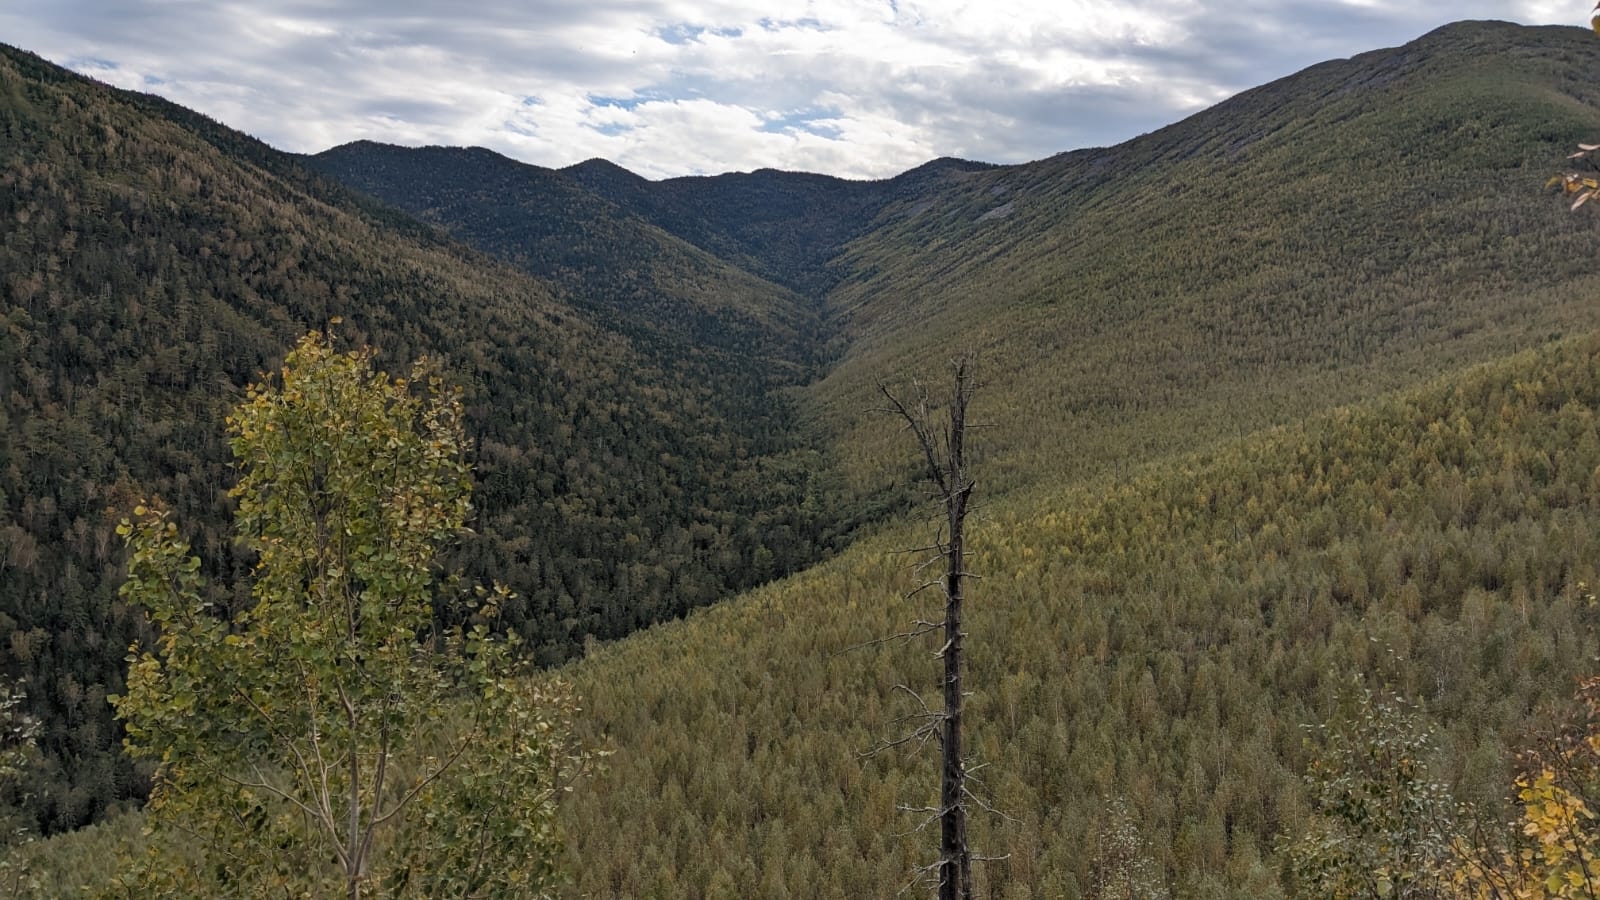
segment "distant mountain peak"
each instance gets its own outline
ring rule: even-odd
[[[593,157],[581,162],[559,169],[562,174],[581,180],[588,178],[617,180],[629,183],[642,183],[648,181],[644,177],[612,161],[599,157]]]

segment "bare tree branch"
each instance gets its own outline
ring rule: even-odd
[[[918,575],[937,562],[944,562],[944,574],[937,579],[928,579],[907,595],[908,600],[937,585],[944,595],[945,616],[940,626],[919,620],[913,628],[885,640],[904,639],[942,630],[944,641],[933,655],[943,661],[944,711],[934,714],[922,703],[923,713],[896,721],[919,721],[917,728],[898,739],[886,740],[872,752],[938,739],[941,759],[940,806],[913,810],[932,814],[913,830],[921,831],[937,820],[940,825],[940,857],[937,863],[919,870],[914,881],[936,872],[939,900],[969,900],[972,896],[971,855],[967,842],[967,801],[973,797],[966,786],[967,770],[962,753],[963,677],[962,644],[966,634],[962,625],[965,580],[972,576],[964,568],[964,530],[975,486],[965,458],[967,408],[977,384],[972,373],[974,361],[970,355],[954,361],[954,383],[943,421],[935,425],[928,389],[914,380],[910,400],[903,400],[886,384],[879,382],[879,391],[889,404],[885,411],[900,417],[916,441],[926,468],[926,480],[935,488],[929,493],[942,509],[943,517],[932,546],[910,551],[930,554],[912,568]]]

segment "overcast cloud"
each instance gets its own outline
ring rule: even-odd
[[[282,0],[266,3],[185,0],[6,0],[0,7],[0,39],[120,87],[154,92],[293,152],[314,152],[351,140],[485,146],[525,161],[557,168],[599,155],[652,178],[773,167],[857,177],[886,177],[941,155],[1015,163],[1082,147],[1113,144],[1172,122],[1233,94],[1321,61],[1405,42],[1452,20],[1487,17],[1531,24],[1586,24],[1588,5],[1580,0],[1044,0],[813,0],[785,5],[669,0]]]

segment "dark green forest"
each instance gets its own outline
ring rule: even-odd
[[[176,511],[226,610],[251,562],[228,539],[230,468],[222,417],[307,329],[325,326],[396,372],[429,355],[463,389],[474,478],[472,532],[443,565],[518,592],[506,615],[534,658],[575,682],[583,739],[616,752],[562,807],[575,893],[588,896],[891,896],[933,847],[897,807],[934,796],[933,755],[860,755],[914,711],[896,685],[931,683],[930,647],[870,643],[918,619],[904,549],[929,542],[909,437],[875,409],[877,384],[939,379],[955,352],[977,351],[974,460],[981,501],[974,537],[969,718],[986,794],[1005,815],[974,820],[978,851],[1009,858],[980,868],[984,897],[1102,897],[1113,836],[1172,897],[1283,897],[1281,840],[1309,822],[1306,728],[1335,714],[1340,690],[1357,682],[1410,703],[1440,734],[1432,766],[1456,796],[1506,821],[1517,751],[1562,711],[1600,652],[1590,603],[1600,552],[1600,227],[1543,186],[1600,124],[1600,42],[1583,30],[1464,21],[1394,48],[1315,66],[1130,142],[1007,167],[940,159],[891,180],[864,183],[775,170],[649,182],[601,160],[549,171],[480,150],[352,144],[309,157],[285,155],[187,110],[84,80],[15,49],[0,56],[0,673],[19,681],[41,726],[39,760],[0,800],[14,823],[43,836],[27,858],[59,892],[92,878],[111,844],[133,845],[147,774],[124,759],[105,695],[121,691],[126,647],[151,629],[115,597],[124,559],[112,525],[137,495],[156,494]]]
[[[596,317],[626,331],[648,351],[665,342],[662,352],[672,357],[714,355],[708,366],[739,379],[724,392],[732,398],[764,394],[777,387],[800,385],[812,378],[826,344],[816,300],[777,286],[679,239],[576,184],[564,174],[516,162],[483,149],[402,148],[363,141],[305,158],[306,166],[446,230],[459,239],[552,284],[569,302],[595,310]]]
[[[224,584],[243,570],[226,532],[230,472],[222,415],[303,331],[342,316],[340,339],[376,346],[390,366],[437,355],[465,390],[477,483],[473,535],[451,563],[479,582],[498,577],[521,595],[509,618],[546,664],[573,656],[590,638],[612,639],[813,562],[838,544],[859,505],[832,501],[821,450],[796,421],[796,403],[781,392],[808,364],[797,327],[774,339],[771,359],[757,348],[739,357],[681,336],[640,334],[560,299],[556,285],[519,274],[301,168],[289,158],[168,104],[87,82],[17,50],[0,56],[3,173],[0,177],[0,266],[6,290],[0,352],[0,624],[5,674],[24,683],[31,712],[43,723],[43,763],[8,800],[43,834],[78,827],[141,795],[143,781],[122,756],[105,697],[119,690],[126,646],[147,632],[114,596],[122,574],[113,525],[136,494],[157,494],[200,530],[189,538]]]

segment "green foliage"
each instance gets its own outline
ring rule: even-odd
[[[123,598],[148,612],[160,631],[155,648],[133,652],[126,694],[111,699],[126,727],[129,752],[158,763],[146,818],[158,837],[122,886],[143,896],[347,896],[490,897],[543,894],[555,881],[559,836],[552,817],[565,780],[583,758],[566,740],[574,706],[564,687],[528,678],[513,665],[514,636],[501,641],[489,631],[510,593],[501,587],[482,597],[472,624],[434,633],[434,567],[440,546],[463,528],[470,489],[459,396],[421,363],[407,382],[371,370],[371,351],[340,354],[314,332],[287,356],[279,384],[253,387],[228,423],[242,475],[235,489],[239,541],[254,557],[249,600],[235,611],[220,609],[206,597],[199,563],[168,513],[141,505],[119,528],[132,550]]]
[[[145,853],[149,840],[143,832],[145,818],[136,812],[119,812],[97,824],[46,839],[26,842],[0,851],[0,896],[41,900],[88,896],[100,892],[117,878],[119,866],[131,855]]]
[[[1554,158],[1593,134],[1600,85],[1580,74],[1600,65],[1600,43],[1586,30],[1462,21],[1401,46],[1328,62],[1243,93],[1173,125],[1113,147],[1077,150],[1035,162],[949,176],[898,195],[835,262],[847,277],[826,299],[846,351],[811,391],[824,422],[838,434],[854,484],[869,485],[898,469],[898,443],[870,416],[872,384],[895,373],[934,377],[943,346],[983,342],[990,407],[984,464],[990,495],[1047,484],[1064,487],[1400,388],[1600,325],[1600,271],[1591,224],[1538,193]]]
[[[1286,861],[1294,896],[1335,900],[1377,900],[1381,898],[1445,898],[1453,895],[1450,885],[1455,858],[1453,849],[1455,804],[1445,785],[1429,776],[1428,760],[1437,752],[1431,730],[1422,714],[1405,711],[1398,700],[1377,696],[1357,682],[1342,700],[1339,717],[1330,725],[1307,726],[1321,735],[1306,774],[1315,816],[1287,841]]]
[[[978,895],[1085,898],[1094,887],[1093,839],[1106,821],[1101,798],[1125,796],[1152,860],[1175,897],[1283,897],[1283,863],[1275,838],[1308,830],[1313,814],[1302,723],[1332,720],[1351,673],[1426,705],[1437,735],[1427,774],[1491,820],[1504,817],[1509,753],[1600,653],[1600,638],[1585,590],[1600,557],[1600,416],[1600,338],[1565,341],[1396,395],[1079,486],[991,500],[970,524],[970,569],[981,576],[985,602],[971,609],[970,632],[989,637],[971,646],[968,708],[983,793],[1012,820],[976,818],[971,843],[1007,860],[976,866]],[[897,805],[936,805],[931,759],[858,756],[918,709],[895,685],[927,683],[937,663],[918,647],[854,649],[917,618],[895,565],[926,527],[906,522],[805,573],[595,652],[569,671],[591,711],[577,727],[618,747],[603,772],[565,809],[578,892],[596,896],[700,895],[719,883],[759,894],[764,878],[805,885],[809,897],[893,896],[926,855],[926,834],[908,834]]]
[[[742,358],[618,321],[606,304],[498,264],[410,218],[310,172],[295,158],[174,105],[92,82],[23,52],[0,47],[0,369],[0,674],[27,686],[27,711],[40,723],[39,754],[20,787],[0,785],[0,808],[16,808],[44,835],[74,829],[144,800],[150,770],[120,753],[122,732],[104,698],[123,691],[125,647],[154,636],[116,595],[122,577],[116,515],[138,496],[162,496],[201,558],[209,600],[230,611],[248,591],[249,562],[231,544],[229,487],[236,478],[221,422],[253,376],[276,367],[296,337],[337,315],[392,368],[427,354],[452,359],[477,481],[470,533],[453,549],[450,565],[476,584],[497,580],[513,589],[499,623],[523,637],[522,651],[544,665],[578,655],[588,640],[609,640],[808,564],[836,548],[873,509],[842,502],[792,397],[749,386],[792,382],[798,362],[762,363],[784,340],[748,340]],[[638,285],[662,323],[688,318],[695,298]],[[702,286],[742,307],[770,296],[742,276]]]
[[[15,684],[0,679],[0,785],[17,786],[22,775],[33,762],[37,752],[36,743],[38,724],[24,709],[25,693]],[[16,821],[15,814],[0,818],[0,891],[9,896],[20,896],[26,891],[36,888],[39,882],[31,864],[16,848],[20,846],[25,850],[34,838],[27,823]]]
[[[1522,753],[1523,770],[1514,781],[1520,814],[1505,837],[1484,829],[1457,842],[1458,862],[1454,875],[1459,896],[1479,900],[1547,900],[1592,898],[1600,893],[1600,828],[1596,828],[1596,801],[1600,799],[1600,678],[1590,677],[1581,680],[1576,694],[1582,708],[1581,717]]]

